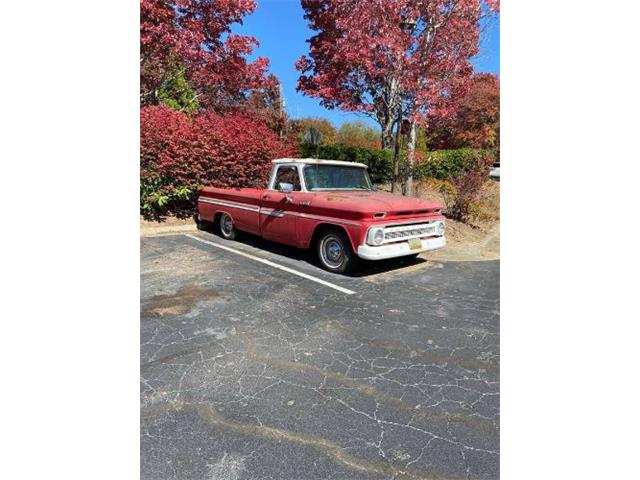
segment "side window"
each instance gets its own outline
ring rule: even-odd
[[[273,188],[277,190],[280,183],[289,183],[293,185],[293,191],[301,191],[301,186],[297,167],[293,166],[280,166],[277,171]]]

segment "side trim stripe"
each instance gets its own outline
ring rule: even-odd
[[[283,217],[288,214],[287,213],[281,210],[277,210],[261,207],[259,210],[260,214],[262,214],[277,217]],[[289,214],[291,213],[290,211]]]
[[[199,202],[212,204],[217,205],[231,207],[251,211],[255,212],[259,212],[259,207],[254,206],[230,201],[224,201],[215,199],[211,199],[206,197],[199,197],[198,200]]]
[[[311,214],[293,212],[294,215],[304,218],[322,221],[327,221],[329,222],[342,224],[355,227],[360,227],[360,224],[351,222],[344,220],[332,217],[327,217]]]
[[[337,218],[299,212],[290,211],[276,210],[264,207],[257,207],[252,205],[229,201],[218,200],[205,197],[198,197],[199,202],[235,208],[241,209],[281,218],[287,216],[294,216],[302,218],[323,221],[351,226],[354,227],[360,227],[360,224]]]

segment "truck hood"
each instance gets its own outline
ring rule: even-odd
[[[375,191],[333,191],[329,192],[317,192],[312,202],[313,207],[324,208],[330,210],[356,212],[363,217],[371,217],[375,214],[384,213],[386,218],[393,216],[410,216],[432,214],[443,208],[442,204],[412,197],[408,197]]]

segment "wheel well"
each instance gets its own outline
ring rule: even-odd
[[[337,230],[342,232],[347,238],[353,250],[353,243],[348,231],[343,227],[339,225],[333,224],[320,224],[315,227],[311,240],[310,239],[309,248],[315,248],[317,244],[319,237],[324,233],[328,231],[333,231]]]

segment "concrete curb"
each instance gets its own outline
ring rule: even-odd
[[[195,224],[189,225],[178,225],[170,226],[148,227],[140,227],[140,236],[143,237],[162,235],[177,233],[185,233],[196,232],[197,228]]]

